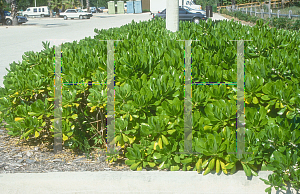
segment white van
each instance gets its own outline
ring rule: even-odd
[[[27,10],[22,13],[24,17],[25,15],[25,17],[32,16],[38,16],[42,17],[46,16],[50,16],[50,11],[48,7],[46,6],[43,6],[39,7],[30,7],[26,9]]]

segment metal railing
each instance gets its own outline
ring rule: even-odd
[[[277,16],[278,18],[283,17],[288,17],[289,19],[296,18],[300,18],[300,15],[292,15],[292,10],[289,10],[289,14],[280,14],[280,10],[277,11],[277,13],[272,13],[272,9],[269,10],[269,12],[264,12],[264,9],[261,9],[259,13],[258,10],[256,7],[253,10],[252,5],[250,9],[246,8],[238,8],[238,6],[237,5],[235,9],[235,6],[227,6],[226,9],[231,12],[234,11],[238,11],[245,12],[247,14],[249,13],[250,15],[254,14],[255,16],[260,15],[261,15],[261,18],[264,18],[264,15],[268,15],[270,19],[273,16]]]

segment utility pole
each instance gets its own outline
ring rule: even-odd
[[[171,31],[174,32],[179,31],[179,1],[177,0],[167,0],[166,13],[166,29]]]

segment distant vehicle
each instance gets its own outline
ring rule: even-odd
[[[97,11],[96,7],[90,7],[90,10],[92,13],[96,13]]]
[[[124,3],[124,11],[127,12],[127,3]]]
[[[200,13],[206,15],[206,11],[202,10],[194,9],[190,7],[186,6],[183,6],[183,8],[184,8],[190,12],[193,13]]]
[[[85,18],[90,19],[89,15],[87,14],[89,13],[84,12],[80,12],[75,9],[68,9],[64,12],[60,13],[60,17],[64,17],[65,21],[66,20],[69,18],[73,19],[76,18],[82,19]]]
[[[150,3],[150,12],[153,13],[158,13],[163,10],[166,9],[167,5],[167,0],[151,0]],[[196,5],[193,1],[193,0],[178,0],[179,2],[179,6],[188,6],[189,7],[193,9],[200,10],[202,9],[201,5]],[[183,5],[182,5],[182,1],[183,1]]]
[[[39,7],[30,7],[26,9],[26,10],[22,12],[22,15],[26,17],[31,16],[39,16],[41,17],[50,16],[50,11],[48,7],[46,6],[43,6]]]
[[[82,12],[86,14],[90,17],[94,16],[93,15],[92,13],[88,13],[87,11],[84,11],[78,8],[77,10],[76,8],[77,12]]]
[[[103,11],[102,7],[99,7],[96,9],[100,11],[97,13],[103,13]],[[104,8],[105,10],[105,7]]]
[[[188,21],[195,22],[193,23],[199,24],[200,20],[207,20],[207,19],[206,15],[199,13],[192,13],[185,9],[181,7],[179,7],[179,20],[182,21]],[[153,18],[151,19],[154,19],[158,17],[160,17],[164,19],[166,19],[166,9],[163,10],[163,11],[157,14],[153,14]]]
[[[5,25],[12,25],[12,19],[13,19],[10,12],[6,11],[4,11],[5,21]],[[20,16],[16,16],[17,18],[18,24],[26,23],[28,20],[26,17]],[[0,24],[2,20],[1,18],[1,14],[0,16]]]

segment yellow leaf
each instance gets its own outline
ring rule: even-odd
[[[202,172],[201,171],[202,161],[202,159],[199,159],[197,163],[196,164],[196,168],[198,173]]]
[[[20,93],[17,92],[14,94],[18,95]]]
[[[225,174],[227,174],[227,170],[224,163],[221,161],[220,162],[222,170]]]
[[[219,173],[220,169],[220,162],[218,158],[216,161],[216,173]]]
[[[211,170],[208,166],[203,174],[204,175],[208,174]]]
[[[15,121],[18,121],[16,122],[24,120],[24,118],[18,118],[20,117],[16,118],[15,117]]]
[[[43,114],[38,117],[39,120],[43,118]]]
[[[79,105],[78,103],[73,103],[73,106],[74,104],[77,108]]]
[[[250,101],[249,103],[248,98],[245,102],[246,104],[250,104]]]
[[[133,120],[131,114],[130,117],[130,121],[132,121]]]
[[[91,108],[90,112],[94,112],[94,111],[96,108],[96,106],[95,106],[91,107]]]
[[[128,137],[130,144],[131,144],[135,141],[136,137],[130,138]]]
[[[154,142],[154,148],[152,149],[156,150],[157,142]]]
[[[137,171],[142,171],[142,167],[141,166],[137,168]]]
[[[119,86],[120,84],[120,82],[117,82],[116,85]]]
[[[63,134],[63,141],[69,140],[68,139],[68,137]]]
[[[79,115],[75,114],[71,116],[73,119],[77,119],[79,117],[77,116]]]
[[[39,137],[40,133],[39,135],[39,132],[35,131],[35,136],[36,138]]]
[[[284,106],[281,102],[280,104],[280,107],[283,108],[284,108]]]
[[[160,148],[161,150],[162,148],[162,139],[160,138],[159,137],[158,144]]]
[[[44,90],[39,90],[38,89],[39,93],[44,92]]]

